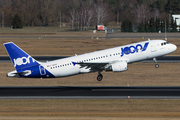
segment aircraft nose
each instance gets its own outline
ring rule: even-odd
[[[173,44],[172,43],[171,49],[174,51],[177,49],[177,46]]]

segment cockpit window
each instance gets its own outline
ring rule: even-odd
[[[162,46],[170,43],[167,42],[163,42],[162,44],[161,42],[161,46]]]

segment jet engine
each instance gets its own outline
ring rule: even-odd
[[[109,65],[109,66],[104,69],[107,71],[120,72],[122,72],[128,70],[128,67],[127,62],[115,62],[117,63],[113,63]]]

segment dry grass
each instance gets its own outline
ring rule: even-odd
[[[93,30],[83,31],[71,31],[71,29],[69,28],[61,28],[61,29],[58,27],[25,27],[22,29],[15,29],[11,30],[10,28],[6,27],[4,29],[0,29],[0,36],[45,36],[43,35],[52,36],[78,36],[93,37],[93,36],[100,37],[105,37],[106,35],[105,31],[98,31],[95,33],[93,33]]]
[[[178,106],[180,105],[180,101],[178,100],[0,100],[0,116],[7,118],[13,116],[14,116],[14,118],[21,116],[28,116],[38,118],[38,115],[41,119],[41,116],[45,117],[45,116],[54,118],[75,119],[91,119],[96,118],[103,119],[122,119],[120,118],[126,119],[130,119],[135,120],[139,119],[142,120],[146,118],[158,120],[163,118],[166,119],[175,119],[180,118],[180,110]],[[25,118],[26,119],[29,117]]]
[[[18,116],[14,116],[12,117],[1,117],[1,120],[179,120],[179,118],[165,118],[167,117],[159,118],[147,118],[149,117],[143,118],[145,117],[141,118],[143,117],[134,118],[130,118],[116,117],[37,117],[27,116],[29,117],[25,116],[27,117],[22,116],[18,117],[20,116],[16,117]]]
[[[49,33],[51,32],[39,33],[0,33],[0,36],[34,36],[43,37],[45,38],[47,36],[62,36],[77,37],[77,36],[84,37],[90,37],[88,38],[95,37],[93,38],[100,37],[105,37],[106,35],[106,33],[102,31],[97,31],[97,33],[93,33],[92,31],[87,31],[89,32],[55,32]]]
[[[57,26],[52,27],[48,26],[37,26],[31,27],[33,26],[29,27],[25,27],[27,26],[23,27],[22,29],[13,29],[12,31],[10,27],[4,27],[4,29],[1,28],[0,31],[0,33],[10,33],[8,34],[15,33],[45,33],[60,32],[67,32],[71,31],[71,28],[69,27],[62,27],[61,29]]]

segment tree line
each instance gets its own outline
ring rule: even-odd
[[[158,25],[158,29],[160,29],[159,25],[163,22],[167,21],[167,23],[172,20],[171,17],[172,14],[180,14],[180,0],[0,0],[0,9],[2,12],[0,22],[8,26],[12,25],[13,18],[17,15],[22,19],[23,25],[28,26],[59,26],[61,22],[61,27],[65,23],[70,26],[72,30],[88,30],[90,26],[95,26],[101,24],[107,25],[111,22],[124,23],[126,20],[125,24],[129,23],[133,25],[137,25],[140,31],[155,31],[155,28],[151,25]],[[163,28],[163,26],[160,27]],[[123,25],[126,26],[128,25]],[[156,30],[157,32],[157,27]]]

